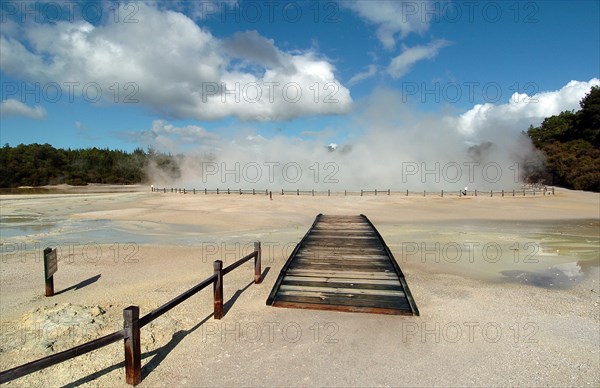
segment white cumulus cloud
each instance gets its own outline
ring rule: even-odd
[[[33,82],[56,82],[60,84],[76,81],[75,92],[93,82],[99,84],[106,102],[138,102],[168,117],[208,120],[233,116],[246,120],[284,120],[305,115],[339,114],[348,112],[352,103],[349,90],[336,79],[334,65],[311,50],[290,53],[280,50],[273,41],[253,31],[242,32],[221,40],[182,13],[157,8],[150,3],[137,3],[136,23],[115,22],[110,19],[100,25],[93,25],[85,21],[77,20],[28,26],[21,40],[3,33],[0,39],[0,65],[6,74]]]
[[[392,60],[387,70],[390,75],[395,79],[400,78],[410,71],[413,65],[417,62],[426,59],[431,59],[435,57],[441,48],[448,46],[450,42],[443,39],[438,39],[425,46],[420,45],[412,47],[405,47],[402,53],[394,58]]]
[[[369,0],[359,0],[357,1],[346,1],[339,3],[343,6],[348,7],[364,19],[377,26],[377,36],[386,49],[391,49],[395,46],[397,36],[403,38],[412,33],[422,33],[428,30],[429,26],[429,22],[423,12],[430,2],[424,0],[420,1],[386,0],[376,2]]]
[[[516,131],[526,130],[529,125],[538,125],[546,117],[558,114],[566,110],[578,110],[580,101],[590,90],[593,85],[600,85],[600,79],[594,78],[588,81],[571,81],[559,90],[540,92],[531,96],[524,94],[513,94],[508,102],[503,104],[478,104],[455,119],[456,126],[459,132],[465,135],[480,135],[512,129]]]
[[[19,116],[24,117],[28,117],[37,120],[41,120],[46,118],[46,110],[40,106],[30,107],[20,101],[13,99],[8,99],[0,102],[0,116],[3,117]]]
[[[372,77],[376,75],[377,71],[377,66],[373,64],[370,64],[367,69],[366,71],[355,74],[348,82],[349,83],[347,84],[351,86],[356,84]]]

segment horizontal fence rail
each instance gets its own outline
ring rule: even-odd
[[[221,319],[223,315],[223,276],[254,258],[254,281],[256,285],[262,282],[261,261],[261,242],[255,242],[254,251],[225,268],[222,268],[222,261],[218,260],[214,262],[214,274],[202,281],[196,285],[140,318],[139,317],[139,306],[130,306],[123,310],[124,321],[122,330],[107,335],[67,350],[0,372],[0,384],[5,383],[95,350],[109,345],[120,340],[124,340],[126,382],[134,386],[140,383],[142,379],[141,370],[141,354],[140,329],[180,304],[192,296],[213,284],[214,302],[214,319]]]
[[[341,191],[325,190],[288,190],[282,189],[278,190],[260,189],[212,189],[160,188],[152,186],[151,188],[152,192],[161,193],[200,194],[207,195],[211,194],[240,195],[267,195],[272,197],[273,193],[280,195],[307,196],[388,196],[395,195],[429,197],[427,196],[448,197],[470,197],[487,196],[492,197],[496,196],[505,197],[532,196],[539,196],[554,195],[555,191],[554,187],[531,187],[517,188],[506,190],[457,190],[447,191],[443,190],[435,191],[429,191],[425,190],[421,191],[379,189],[354,191],[346,190]]]
[[[2,372],[0,372],[0,384],[8,382],[26,375],[79,356],[111,344],[124,338],[125,335],[123,330],[120,330],[76,347],[42,358]]]

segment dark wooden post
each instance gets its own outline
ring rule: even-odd
[[[330,196],[331,192],[330,194],[330,189],[328,189],[328,196]]]
[[[54,295],[54,286],[53,275],[57,270],[57,252],[55,248],[54,250],[48,247],[43,250],[44,260],[45,289],[45,296],[50,297]]]
[[[270,200],[272,200],[272,193],[270,190],[269,193]]]
[[[215,282],[213,283],[214,295],[214,319],[221,319],[223,315],[223,280],[222,267],[223,263],[220,259],[213,262],[214,274],[217,276]]]
[[[242,195],[242,190],[240,187],[239,192],[239,194]]]
[[[533,192],[533,196],[537,195],[536,194],[536,191],[534,187]]]
[[[391,191],[389,188],[388,191],[388,195],[389,197]]]
[[[423,196],[426,197],[426,192],[424,189]]]
[[[124,324],[124,330],[125,336],[124,340],[125,360],[126,383],[134,386],[140,383],[142,379],[141,368],[141,349],[140,336],[139,313],[139,306],[130,306],[123,310]]]
[[[164,193],[166,193],[166,188],[162,189],[164,190]]]
[[[347,190],[345,190],[344,193],[345,196],[347,196]]]
[[[374,195],[377,196],[377,189],[374,190]]]
[[[227,192],[228,196],[230,194],[230,190],[228,187]]]
[[[477,190],[475,190],[474,193],[475,196],[477,196]]]
[[[502,195],[501,193],[502,197],[504,197],[504,193],[505,195],[504,190],[502,190]]]
[[[312,196],[314,196],[314,189],[311,190]]]
[[[262,282],[261,273],[262,273],[261,266],[261,245],[260,241],[258,241],[254,243],[254,248],[257,253],[254,263],[255,277],[255,284],[259,284]]]
[[[216,189],[216,193],[218,196],[219,192],[219,188]]]
[[[253,190],[253,195],[257,194],[256,193],[254,187]]]
[[[442,189],[441,191],[441,197],[445,196],[444,195],[444,191]]]
[[[204,191],[205,195],[207,195],[207,188],[205,188]]]
[[[193,192],[194,196],[196,194],[196,190],[194,187]]]
[[[525,193],[525,189],[523,189],[523,196],[527,195]]]
[[[554,197],[554,187],[552,187],[552,194]]]
[[[363,190],[361,188],[361,196],[363,196]]]
[[[493,190],[490,190],[490,197],[493,197]]]
[[[299,196],[299,189],[297,189],[297,196]]]
[[[409,190],[407,188],[406,192],[406,196],[410,195],[409,194]]]
[[[284,195],[284,191],[282,188],[281,193],[281,195]]]

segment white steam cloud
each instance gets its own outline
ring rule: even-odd
[[[533,96],[521,96],[503,104],[478,105],[459,116],[434,115],[420,112],[404,102],[400,91],[379,88],[368,98],[358,104],[360,108],[352,117],[352,126],[357,129],[348,135],[346,142],[331,148],[327,139],[312,136],[292,138],[279,135],[269,139],[256,135],[241,135],[234,140],[211,138],[209,144],[200,137],[196,144],[199,151],[181,160],[182,177],[177,183],[187,187],[210,188],[293,190],[386,190],[436,191],[441,190],[456,191],[467,186],[472,190],[511,189],[522,185],[521,174],[536,154],[528,137],[521,134],[532,124],[538,126],[545,117],[567,110],[578,109],[578,103],[593,85],[600,85],[600,80],[593,79],[587,82],[572,81],[559,90],[539,93]],[[169,133],[173,134],[179,130],[187,134],[190,129],[170,127]]]

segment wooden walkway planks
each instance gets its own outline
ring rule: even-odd
[[[353,216],[340,216],[319,214],[306,234],[296,247],[283,267],[267,301],[268,305],[283,307],[403,315],[420,315],[402,272],[391,252],[375,227],[365,215]]]

